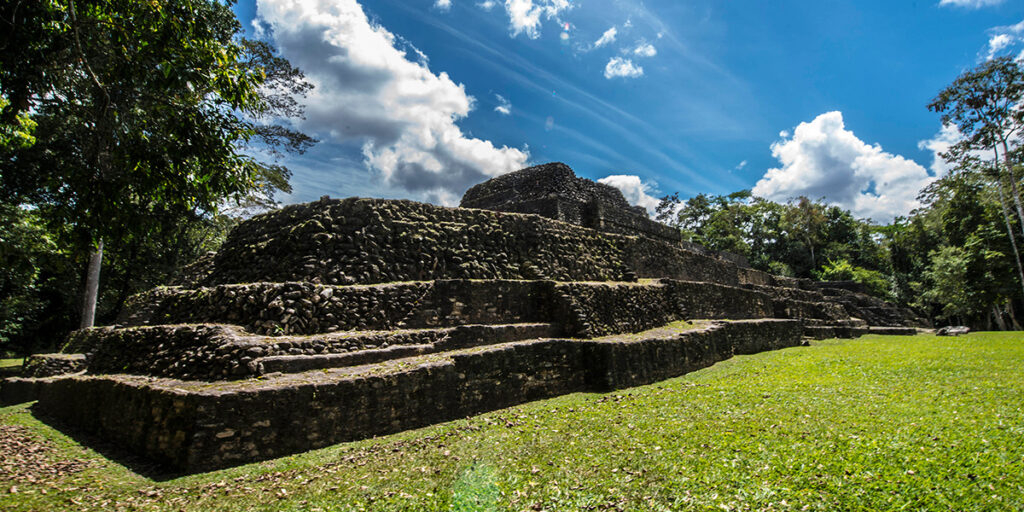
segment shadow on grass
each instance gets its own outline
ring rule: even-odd
[[[185,472],[151,459],[133,453],[127,445],[110,439],[105,439],[98,435],[70,425],[44,412],[37,403],[33,403],[27,410],[34,418],[65,435],[83,446],[96,452],[109,461],[118,464],[143,477],[157,482],[161,482],[196,474],[202,472]]]
[[[11,377],[17,377],[21,376],[22,365],[17,365],[15,366],[0,367],[0,379]]]

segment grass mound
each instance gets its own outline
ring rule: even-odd
[[[678,379],[608,394],[574,394],[378,439],[340,445],[300,455],[199,475],[153,479],[108,459],[37,420],[24,405],[0,409],[0,510],[459,510],[1024,510],[1024,337],[1016,333],[979,333],[960,338],[867,336],[859,339],[816,342],[812,346],[738,357]]]

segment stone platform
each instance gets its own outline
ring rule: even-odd
[[[511,211],[440,207],[416,202],[353,198],[294,205],[245,221],[232,231],[220,251],[191,265],[175,286],[160,287],[133,297],[117,325],[73,332],[61,355],[39,358],[34,377],[10,379],[0,384],[0,402],[36,401],[40,411],[182,471],[204,471],[416,427],[564,393],[608,390],[654,382],[700,368],[735,355],[800,345],[806,338],[851,337],[869,333],[912,334],[922,323],[913,313],[868,295],[850,283],[818,283],[775,276],[749,268],[743,259],[682,243],[675,232],[646,218],[612,189],[577,178],[566,165],[553,164],[506,175],[469,191],[463,204]]]
[[[602,391],[651,383],[698,369],[733,356],[799,345],[802,337],[799,320],[750,320],[730,322],[708,322],[698,326],[664,327],[643,333],[590,340],[542,339],[504,343],[425,356],[395,359],[382,363],[294,373],[275,373],[261,378],[219,382],[190,381],[132,375],[81,375],[35,379],[11,379],[0,388],[4,403],[38,398],[41,409],[62,421],[118,442],[133,451],[185,472],[197,472],[276,457],[338,443],[415,428],[517,404],[573,392]]]

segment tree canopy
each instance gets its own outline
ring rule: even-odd
[[[188,237],[227,225],[216,216],[223,205],[272,207],[274,191],[288,191],[289,170],[273,161],[284,152],[306,150],[315,140],[291,128],[287,118],[303,115],[299,97],[312,87],[301,74],[264,42],[245,39],[229,3],[215,0],[16,0],[0,5],[0,137],[0,199],[6,218],[27,218],[30,225],[44,224],[77,270],[99,240],[107,241],[110,274],[105,281],[123,281],[116,295],[122,298],[167,269],[140,259],[169,254],[188,259],[208,244]],[[191,251],[166,250],[171,247],[190,247]]]

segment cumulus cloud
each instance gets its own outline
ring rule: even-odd
[[[485,10],[489,11],[498,4],[493,0],[487,0],[485,1],[477,4],[477,6]]]
[[[258,0],[258,17],[268,26],[283,55],[302,70],[316,86],[307,99],[306,117],[301,126],[304,130],[328,136],[338,142],[361,143],[365,164],[383,177],[386,183],[443,202],[450,202],[467,187],[484,179],[524,167],[529,154],[521,149],[495,146],[492,142],[466,136],[456,123],[472,111],[474,99],[445,73],[434,74],[423,59],[416,63],[396,46],[401,40],[383,27],[371,23],[357,0]]]
[[[505,8],[510,20],[510,28],[513,38],[524,32],[528,38],[535,39],[540,35],[539,29],[542,17],[556,20],[561,24],[559,14],[573,7],[569,0],[522,0],[505,0]]]
[[[613,26],[604,32],[600,38],[594,43],[594,48],[599,48],[611,43],[615,41],[617,34],[617,29]]]
[[[962,137],[956,125],[947,124],[931,139],[918,142],[919,149],[931,152],[933,160],[930,169],[935,176],[942,176],[954,167],[953,164],[948,164],[940,154],[949,150],[949,148],[961,140]]]
[[[639,176],[633,175],[611,175],[600,179],[597,182],[608,185],[620,190],[625,198],[631,205],[640,206],[646,209],[649,215],[653,215],[660,200],[650,194],[656,193],[656,186],[643,182]]]
[[[511,110],[512,106],[510,102],[506,98],[499,94],[495,94],[496,100],[498,101],[498,105],[494,109],[494,111],[507,116],[511,114]]]
[[[988,6],[994,6],[1003,3],[1003,0],[940,0],[939,6],[950,6],[967,8],[976,9]]]
[[[610,59],[605,68],[604,75],[608,80],[617,77],[630,78],[634,78],[642,76],[644,72],[642,67],[633,63],[630,59],[625,59],[618,57],[614,57]]]
[[[632,54],[642,57],[654,57],[657,53],[656,48],[652,45],[648,43],[641,43],[633,50]]]
[[[845,128],[842,113],[835,111],[822,114],[809,123],[805,122],[796,127],[791,138],[785,137],[771,146],[772,154],[781,163],[781,167],[769,169],[753,188],[753,194],[777,201],[786,201],[801,195],[814,199],[823,198],[829,202],[850,210],[857,216],[870,218],[881,223],[888,222],[898,215],[905,215],[920,205],[916,198],[921,189],[935,179],[920,165],[901,156],[884,152],[880,146],[866,144]]]
[[[1013,49],[1024,46],[1024,20],[1014,25],[995,27],[989,30],[990,35],[986,59],[993,59],[1001,53],[1009,49]],[[1020,56],[1024,56],[1023,51]]]
[[[452,4],[452,0],[436,0],[434,6],[434,7],[444,11],[450,10]]]

